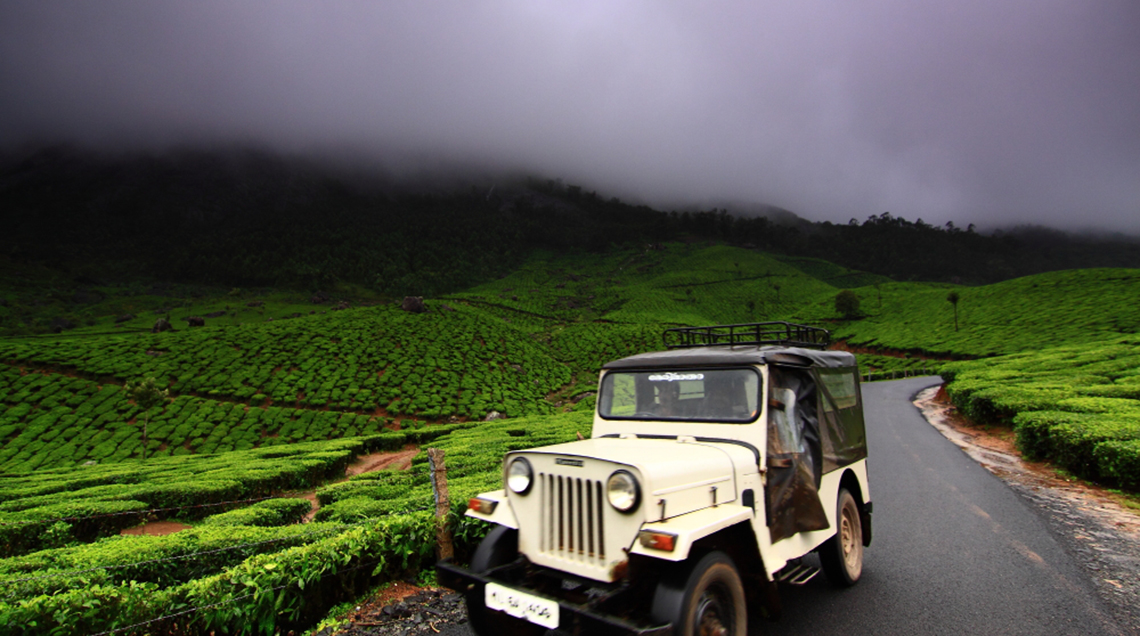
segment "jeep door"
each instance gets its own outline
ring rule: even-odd
[[[829,527],[825,510],[820,500],[819,489],[822,473],[822,457],[817,409],[817,387],[810,370],[775,366],[771,368],[768,401],[767,481],[765,488],[765,501],[768,526],[772,544],[800,532],[822,530]]]

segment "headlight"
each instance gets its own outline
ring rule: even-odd
[[[533,481],[533,472],[530,464],[525,458],[519,457],[512,460],[508,466],[506,479],[508,488],[512,491],[520,495],[525,494],[529,491]]]
[[[627,513],[634,511],[639,504],[640,496],[640,489],[636,478],[629,472],[625,470],[619,470],[611,474],[607,482],[607,496],[610,504],[620,512]]]

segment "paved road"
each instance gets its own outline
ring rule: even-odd
[[[1123,634],[1099,600],[1083,573],[1048,531],[1043,521],[1011,490],[931,427],[910,401],[917,392],[938,382],[938,378],[920,378],[867,384],[863,386],[870,452],[870,477],[875,505],[874,542],[867,551],[863,578],[857,586],[840,592],[829,587],[821,576],[804,587],[781,590],[786,613],[782,621],[766,626],[769,633],[794,635],[915,634]]]
[[[864,384],[865,412],[869,436],[871,483],[875,505],[874,542],[867,551],[863,579],[853,588],[841,591],[830,587],[822,574],[802,588],[782,587],[785,616],[777,623],[753,622],[751,633],[814,636],[973,634],[998,635],[1125,634],[1104,608],[1086,578],[1041,521],[1016,494],[928,425],[910,400],[919,391],[940,381],[936,377]],[[469,633],[447,629],[450,634]]]

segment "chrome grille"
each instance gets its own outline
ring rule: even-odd
[[[602,482],[574,477],[541,473],[538,479],[541,511],[539,551],[563,558],[592,563],[603,564],[605,560],[604,511]]]

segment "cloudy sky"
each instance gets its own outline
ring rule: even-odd
[[[782,205],[809,219],[844,222],[885,211],[934,223],[994,225],[1031,222],[1069,228],[1101,228],[1140,233],[1140,3],[1135,0],[969,0],[721,1],[521,0],[265,2],[225,0],[100,1],[0,0],[0,149],[61,140],[96,147],[160,148],[189,143],[252,142],[296,153],[345,148],[378,156],[457,161],[531,170],[613,194],[661,204],[738,200]]]

